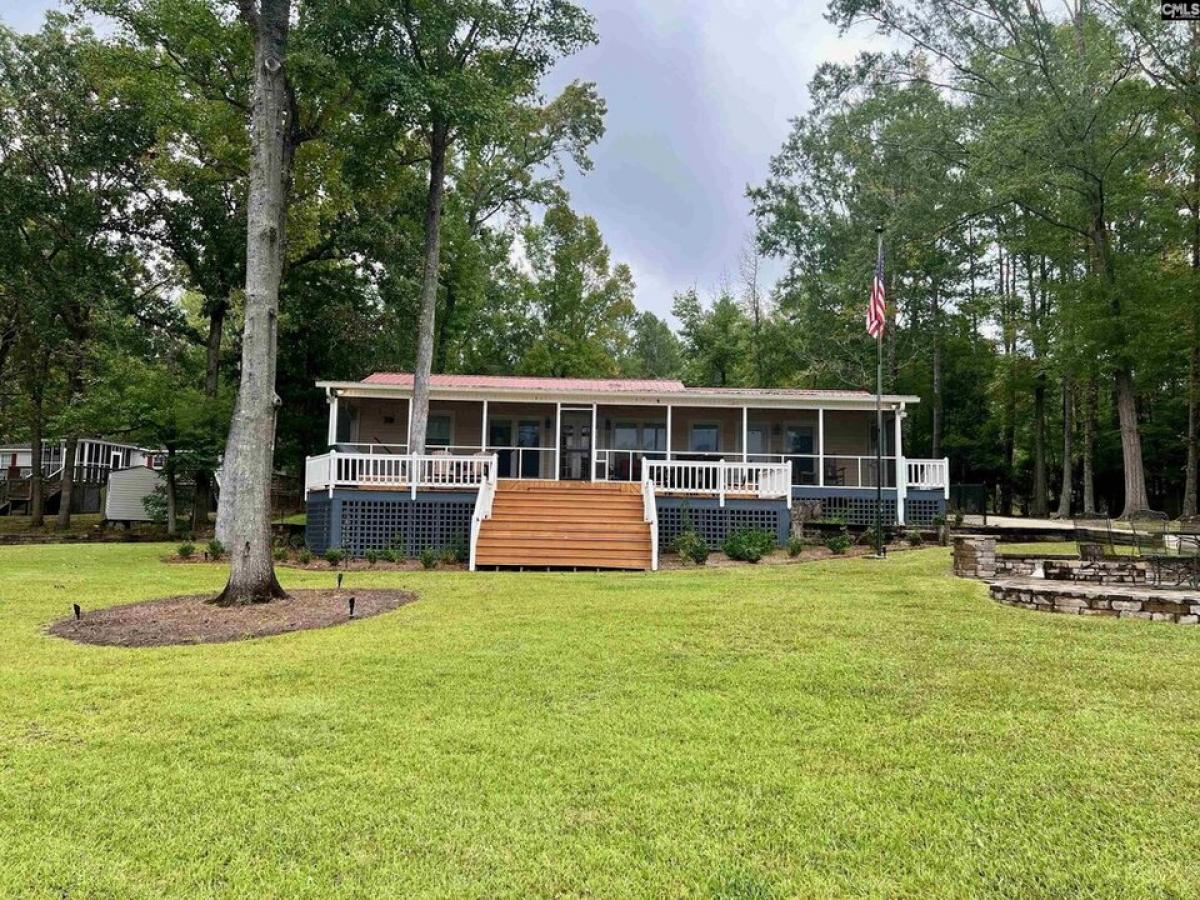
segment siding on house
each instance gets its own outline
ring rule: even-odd
[[[151,494],[163,481],[162,473],[143,467],[135,467],[112,472],[109,476],[108,487],[104,507],[104,518],[111,521],[149,521],[143,502],[144,498]]]

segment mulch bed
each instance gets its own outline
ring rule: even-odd
[[[67,618],[51,623],[48,633],[80,643],[128,647],[146,647],[226,642],[333,626],[349,622],[348,597],[355,597],[355,620],[385,613],[414,601],[417,596],[409,591],[389,589],[305,589],[291,591],[288,597],[267,603],[225,608],[210,603],[212,595],[183,596],[146,601],[83,612],[82,619]]]

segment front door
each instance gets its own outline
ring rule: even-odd
[[[560,470],[559,477],[564,480],[591,480],[592,410],[587,410],[565,410],[561,412],[560,429]]]
[[[537,449],[541,444],[541,423],[537,420],[523,420],[518,423],[518,447],[522,449],[518,451],[519,459],[518,466],[520,478],[540,478],[541,451]]]
[[[503,448],[495,450],[498,462],[498,477],[508,478],[515,477],[516,473],[514,466],[512,444],[512,422],[507,420],[496,420],[489,423],[488,440],[488,446],[492,448]]]

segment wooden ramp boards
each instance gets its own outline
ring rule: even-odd
[[[482,522],[476,549],[476,566],[649,569],[651,565],[650,527],[644,520],[643,499],[637,484],[558,481],[499,481],[490,518]]]

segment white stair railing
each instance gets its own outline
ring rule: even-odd
[[[655,485],[649,476],[646,464],[649,460],[643,460],[643,469],[642,490],[644,510],[644,521],[649,525],[651,548],[651,571],[657,571],[659,567],[659,542]]]
[[[469,570],[473,572],[476,568],[477,545],[483,522],[491,517],[497,482],[498,466],[498,455],[493,455],[484,460],[487,464],[486,474],[480,485],[472,518],[469,551]]]

